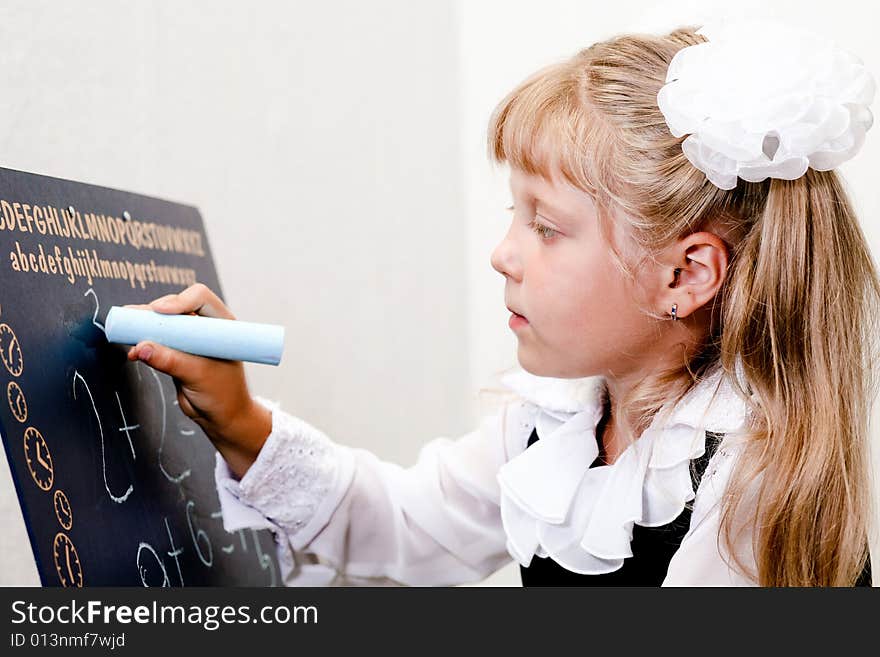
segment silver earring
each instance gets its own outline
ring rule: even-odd
[[[677,312],[677,303],[673,303],[671,311],[671,315],[672,321],[678,321]],[[674,268],[674,278],[673,285],[677,284],[679,275],[682,270],[681,268]]]

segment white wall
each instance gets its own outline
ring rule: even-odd
[[[194,203],[202,210],[227,302],[239,318],[284,324],[289,329],[284,361],[279,368],[248,366],[251,386],[346,444],[368,448],[406,466],[424,442],[437,435],[458,436],[476,424],[479,407],[475,392],[496,372],[515,363],[515,340],[507,327],[502,278],[489,266],[489,255],[506,230],[507,177],[487,164],[485,128],[492,108],[510,88],[537,68],[621,31],[666,29],[700,20],[730,5],[726,2],[622,0],[612,3],[579,0],[333,1],[320,3],[142,0],[137,3],[6,0],[0,8],[0,165]],[[880,51],[873,33],[877,12],[866,2],[847,0],[835,3],[775,1],[769,10],[825,31],[851,47],[880,75]],[[0,468],[0,575],[0,584],[37,582],[6,467]],[[876,253],[880,232],[869,219],[880,211],[873,174],[880,163],[880,140],[872,131],[861,154],[843,168]],[[519,584],[513,564],[488,580],[492,584]],[[767,9],[768,3],[751,1],[736,4],[736,10]]]

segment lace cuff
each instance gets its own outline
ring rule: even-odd
[[[280,528],[287,533],[292,549],[299,550],[308,544],[325,526],[345,494],[353,478],[355,465],[354,456],[349,449],[332,441],[318,429],[282,410],[277,402],[255,396],[256,401],[272,412],[272,429],[255,461],[239,481],[218,454],[216,478],[224,511],[224,525],[229,530],[241,522],[251,526],[272,526]],[[245,506],[232,511],[232,502],[238,502]]]

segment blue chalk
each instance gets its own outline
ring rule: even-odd
[[[134,345],[146,339],[188,353],[216,358],[276,365],[280,364],[283,348],[284,326],[247,322],[194,315],[164,314],[149,310],[112,306],[109,311],[104,326],[108,342]]]

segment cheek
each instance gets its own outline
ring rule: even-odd
[[[607,297],[619,296],[621,292],[621,275],[615,267],[604,258],[602,254],[593,253],[585,249],[573,249],[563,257],[558,257],[546,264],[544,280],[544,288],[549,297],[555,299],[559,310],[572,318],[581,317],[587,312],[602,304]]]
[[[585,260],[573,267],[563,268],[554,273],[559,284],[550,294],[555,299],[554,314],[561,338],[568,342],[593,345],[622,339],[621,332],[631,328],[635,304],[625,278],[613,263],[599,257],[592,260]]]

